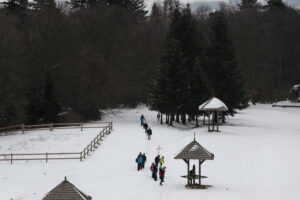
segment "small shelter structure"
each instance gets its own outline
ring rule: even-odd
[[[290,93],[288,99],[292,102],[300,102],[300,84],[296,85],[295,85],[290,89]]]
[[[208,115],[208,130],[209,132],[214,131],[219,131],[219,113],[225,112],[229,110],[228,109],[224,102],[215,97],[213,97],[211,98],[199,106],[199,110],[202,111],[206,112]],[[212,115],[212,120],[211,118]],[[216,130],[215,128],[216,125]]]
[[[92,197],[88,196],[75,187],[73,184],[68,181],[66,177],[65,176],[65,180],[58,185],[47,194],[42,200],[92,200]]]
[[[186,187],[188,188],[197,189],[204,189],[208,187],[206,186],[201,184],[201,179],[206,178],[208,177],[204,176],[201,176],[201,165],[207,160],[212,160],[214,159],[214,155],[215,154],[211,153],[198,143],[195,139],[190,143],[177,155],[176,155],[174,159],[182,159],[187,165],[187,175],[182,176],[183,178],[187,178],[187,183]],[[192,168],[194,169],[190,171],[190,160],[198,160],[198,175],[196,174],[195,167]],[[198,179],[198,183],[196,183],[196,179]]]

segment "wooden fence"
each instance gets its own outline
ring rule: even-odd
[[[24,135],[25,131],[42,130],[48,130],[52,131],[55,129],[72,129],[77,128],[81,129],[82,132],[84,128],[104,128],[107,126],[95,126],[87,127],[89,126],[84,126],[85,123],[81,122],[79,123],[54,123],[48,124],[30,125],[26,125],[22,124],[18,125],[3,127],[0,128],[0,134],[4,134],[7,135],[11,134],[15,134],[16,131],[21,131]],[[94,122],[92,123],[88,123],[91,124],[109,124],[112,122]]]
[[[94,151],[106,135],[109,135],[112,131],[112,122],[101,122],[99,123],[103,124],[105,123],[109,125],[98,127],[100,126],[83,127],[81,122],[76,124],[80,124],[81,131],[84,128],[102,128],[102,129],[96,137],[80,152],[76,152],[56,153],[30,153],[22,154],[20,153],[0,154],[0,161],[9,161],[12,165],[14,160],[15,161],[25,161],[40,160],[44,160],[47,162],[50,160],[65,160],[76,159],[82,161],[88,156],[91,151]],[[35,128],[39,127],[39,128],[44,126],[38,125],[29,125],[25,127],[35,127]],[[57,129],[58,127],[52,126],[54,125],[53,123],[49,131],[53,131],[54,127]],[[77,123],[70,123],[68,124],[73,126]],[[60,125],[61,126],[65,124],[54,124],[56,125]],[[59,127],[62,128],[71,128],[69,127]],[[16,127],[18,126],[13,126]]]

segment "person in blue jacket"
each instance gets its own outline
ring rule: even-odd
[[[137,167],[137,169],[138,171],[142,169],[143,160],[144,160],[141,152],[140,152],[136,159]]]
[[[145,118],[143,115],[143,113],[140,117],[141,126],[143,126],[143,125]]]

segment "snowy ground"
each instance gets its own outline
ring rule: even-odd
[[[0,152],[4,154],[7,153],[41,153],[50,152],[54,153],[59,152],[81,152],[86,146],[88,144],[99,134],[100,128],[92,128],[80,130],[80,128],[76,129],[54,129],[53,133],[48,130],[43,130],[27,131],[23,134],[19,133],[19,134],[3,136],[0,137]]]
[[[165,125],[159,125],[155,119],[156,113],[149,111],[145,108],[116,110],[107,116],[105,121],[113,121],[113,133],[107,136],[97,150],[83,162],[75,161],[53,161],[48,163],[36,162],[19,162],[12,165],[5,163],[0,163],[0,200],[41,200],[45,194],[62,181],[65,175],[74,184],[85,193],[93,197],[93,200],[131,200],[152,199],[178,200],[187,199],[224,200],[280,200],[284,199],[293,200],[300,200],[300,122],[300,109],[294,108],[273,108],[269,105],[257,105],[249,108],[229,120],[227,125],[221,127],[221,133],[207,133],[207,127],[201,127],[197,129],[189,129],[182,127],[173,128]],[[203,180],[204,184],[214,186],[205,190],[189,190],[184,187],[186,180],[180,177],[186,172],[186,164],[182,161],[173,159],[176,154],[186,145],[193,140],[194,131],[199,143],[215,154],[215,160],[203,162],[202,173],[209,177]],[[149,167],[156,153],[156,148],[159,144],[163,148],[161,154],[165,156],[165,164],[167,168],[165,185],[161,187],[151,179]],[[139,123],[139,115],[144,114],[153,131],[152,140],[148,141]],[[135,158],[139,152],[145,152],[148,158],[144,171],[136,172]],[[50,147],[56,149],[52,142],[48,143],[40,142],[38,148]],[[62,141],[63,143],[73,145],[72,139]],[[4,145],[1,140],[0,145]]]

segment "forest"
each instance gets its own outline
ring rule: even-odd
[[[263,6],[258,4],[256,0],[244,0],[234,7],[223,4],[218,11],[214,11],[207,6],[201,6],[194,12],[190,11],[189,5],[179,5],[175,0],[166,0],[161,4],[154,4],[151,10],[147,11],[144,0],[73,0],[68,3],[57,5],[54,0],[35,0],[31,2],[24,0],[6,0],[0,10],[0,126],[24,123],[72,122],[102,119],[100,109],[120,107],[134,107],[141,103],[149,104],[152,109],[162,111],[154,100],[156,93],[155,83],[161,83],[161,90],[170,89],[162,92],[170,95],[159,99],[164,99],[163,109],[167,112],[179,108],[185,113],[192,113],[200,102],[211,95],[222,96],[230,101],[239,98],[239,102],[232,102],[232,110],[245,107],[248,101],[267,103],[273,102],[287,98],[289,90],[293,85],[300,83],[300,16],[299,11],[286,5],[280,0],[270,0]],[[201,93],[200,96],[182,93],[179,99],[189,103],[178,108],[178,102],[173,101],[178,91],[163,85],[168,78],[173,79],[189,90],[192,94]],[[222,63],[232,66],[234,70],[216,70]],[[190,88],[186,81],[179,80],[187,80],[192,85],[198,84],[199,88]],[[174,39],[187,42],[179,47]],[[176,16],[182,20],[175,26]],[[168,66],[174,74],[164,71]],[[199,79],[187,74],[198,74]],[[191,38],[184,35],[193,33]],[[183,30],[193,30],[187,33]]]

